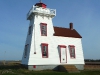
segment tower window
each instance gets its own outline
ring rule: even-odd
[[[47,36],[47,24],[46,23],[42,23],[40,24],[41,28],[41,36]]]
[[[25,50],[24,55],[25,59],[27,57],[28,47],[30,45],[27,45],[29,44],[25,45]]]
[[[30,26],[29,29],[28,34],[30,35],[32,30],[32,26]]]
[[[75,58],[75,46],[73,45],[69,45],[69,49],[70,55],[71,58]]]
[[[41,44],[42,54],[42,58],[48,58],[48,44],[43,43]]]

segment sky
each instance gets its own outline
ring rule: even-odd
[[[41,1],[47,5],[47,8],[56,9],[56,15],[53,19],[53,25],[56,26],[69,28],[69,23],[72,22],[74,26],[74,29],[76,29],[82,37],[82,43],[84,55],[85,60],[86,59],[100,59],[100,28],[100,0],[43,0]],[[25,43],[28,29],[29,24],[29,20],[26,19],[26,16],[28,12],[32,6],[39,2],[39,0],[0,0],[0,60],[21,60],[22,58]]]

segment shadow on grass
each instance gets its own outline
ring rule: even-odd
[[[20,64],[15,64],[11,65],[0,65],[0,70],[7,69],[15,69],[13,70],[22,69],[26,69],[26,67]]]

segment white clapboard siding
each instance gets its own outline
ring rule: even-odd
[[[84,59],[82,45],[81,38],[66,37],[58,36],[53,36],[54,32],[53,23],[52,24],[52,19],[50,16],[49,18],[44,16],[44,17],[37,15],[38,16],[34,16],[30,21],[29,27],[30,26],[32,25],[33,28],[31,29],[33,29],[31,35],[29,35],[27,34],[26,42],[25,45],[28,44],[29,44],[28,53],[27,51],[27,56],[28,57],[24,58],[24,52],[23,55],[22,60],[22,64],[31,65],[53,65],[68,64],[84,64]],[[60,63],[60,58],[59,54],[58,45],[64,45],[66,46],[67,56],[67,63]],[[41,43],[47,43],[48,45],[48,58],[42,58]],[[47,23],[47,36],[41,36],[40,25],[40,23]],[[70,45],[74,45],[75,47],[75,54],[76,58],[74,59],[70,58],[69,48],[67,47]],[[33,53],[36,52],[36,54]]]

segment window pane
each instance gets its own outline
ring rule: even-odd
[[[47,29],[46,31],[47,27],[46,25],[42,25],[41,27],[41,31],[42,35],[47,35]]]
[[[43,42],[41,46],[43,47],[41,47],[42,51],[42,58],[48,58],[48,44],[44,43]]]
[[[74,52],[74,48],[71,48],[72,52],[73,54]]]
[[[75,57],[74,53],[73,55],[72,53],[72,57]]]
[[[24,57],[28,56],[27,55],[28,45],[25,45],[25,50]]]
[[[45,46],[43,46],[43,56],[47,56],[47,47]]]
[[[46,31],[44,30],[43,29],[43,34],[46,35]]]
[[[44,30],[45,29],[43,24],[42,26],[42,30]]]
[[[46,24],[44,27],[44,30],[46,30]]]
[[[75,47],[70,47],[70,54],[72,58],[75,58]]]
[[[29,28],[29,36],[31,33],[31,25]]]

